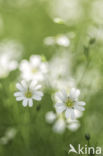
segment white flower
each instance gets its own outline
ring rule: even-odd
[[[44,77],[47,72],[47,64],[46,62],[42,62],[42,60],[41,56],[37,55],[33,55],[30,57],[30,61],[24,60],[22,61],[20,65],[21,75],[22,78],[28,80],[36,80],[40,81],[44,80]]]
[[[65,90],[62,91],[58,93],[56,93],[56,95],[59,101],[56,103],[55,107],[57,112],[60,113],[64,112],[65,113],[65,117],[68,118],[72,119],[73,121],[75,118],[75,110],[83,111],[86,109],[83,107],[85,104],[86,103],[82,101],[78,101],[78,98],[80,94],[80,91],[78,89],[72,88],[69,94],[66,93]]]
[[[59,35],[58,37],[57,35],[56,42],[57,44],[61,46],[68,47],[70,44],[70,40],[66,37],[68,36],[63,35]]]
[[[13,41],[8,41],[4,40],[4,41],[0,43],[0,78],[4,78],[4,77],[8,76],[9,72],[13,71],[14,70],[18,67],[18,61],[17,61],[21,54],[22,50],[21,44],[20,46],[18,43],[17,43]]]
[[[22,83],[17,83],[16,86],[19,91],[15,93],[14,92],[14,96],[16,96],[16,100],[19,101],[24,101],[22,103],[25,108],[27,105],[30,107],[34,106],[33,105],[33,100],[41,101],[40,100],[42,99],[43,93],[40,91],[39,90],[41,87],[41,85],[38,85],[36,81],[28,82],[27,82],[23,80],[23,81],[20,82]]]
[[[80,126],[80,122],[77,120],[70,120],[66,121],[68,122],[67,128],[71,131],[73,131],[74,133],[74,131],[78,130],[78,129]]]
[[[58,118],[60,119],[56,120],[55,124],[53,126],[53,131],[57,133],[61,133],[60,134],[64,132],[66,128],[66,123],[64,119],[62,118]]]
[[[46,121],[50,124],[53,123],[56,118],[56,114],[52,111],[50,111],[46,113],[45,117]]]
[[[51,87],[56,90],[61,90],[62,88],[65,89],[68,87],[69,89],[75,87],[75,85],[74,81],[71,77],[71,65],[69,60],[72,59],[70,55],[68,54],[70,53],[62,52],[62,54],[58,54],[57,52],[56,56],[55,54],[49,63],[48,81],[48,83],[50,86]],[[64,87],[65,86],[67,87]]]

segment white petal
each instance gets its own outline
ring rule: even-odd
[[[62,92],[63,96],[66,100],[68,96],[67,95],[66,91],[64,90],[62,90]]]
[[[39,66],[41,62],[41,57],[38,55],[33,55],[30,57],[30,61],[33,66]]]
[[[56,107],[60,107],[65,104],[63,103],[56,103],[55,105]]]
[[[77,105],[83,106],[87,104],[83,101],[79,101],[81,102],[77,102]]]
[[[21,84],[19,83],[17,83],[16,86],[16,88],[20,90],[21,91],[23,91],[24,90]]]
[[[80,90],[73,88],[72,88],[70,92],[70,98],[74,100],[75,100],[79,97],[80,93]]]
[[[33,81],[30,83],[30,87],[31,89],[35,89],[36,84],[37,86],[37,81],[35,81],[37,80]]]
[[[34,95],[39,97],[40,95],[40,97],[43,96],[43,92],[39,91],[35,91],[37,92],[34,92]]]
[[[28,99],[24,99],[22,103],[23,106],[26,107],[28,102]]]
[[[71,111],[71,120],[74,120],[75,118],[75,114],[73,108]]]
[[[33,100],[31,99],[29,99],[29,107],[32,107],[33,105]]]
[[[76,105],[74,108],[80,111],[84,111],[86,109],[84,107]]]
[[[23,96],[23,93],[21,92],[16,92],[15,91],[14,96]]]
[[[41,89],[42,86],[41,85],[37,85],[36,87],[35,85],[35,90],[37,90]]]
[[[58,100],[61,100],[63,103],[66,99],[66,98],[61,92],[57,92],[59,93],[56,93],[56,97],[60,99]]]
[[[70,118],[71,114],[71,109],[67,109],[65,113],[65,117],[68,118]]]
[[[26,88],[27,90],[27,84],[25,80],[22,80],[21,83],[25,90]]]
[[[34,95],[32,98],[38,101],[41,101],[41,97],[39,96]]]
[[[17,101],[21,101],[25,99],[24,98],[23,96],[21,97],[17,97],[16,99]]]
[[[83,113],[84,112],[79,111],[75,109],[74,108],[75,117],[78,118],[82,117]]]
[[[58,106],[55,105],[56,110],[58,113],[62,113],[66,108],[67,107],[63,104],[64,105]]]

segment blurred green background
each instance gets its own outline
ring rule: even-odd
[[[87,103],[85,112],[80,120],[81,126],[76,132],[72,132],[67,130],[62,135],[54,133],[52,130],[51,125],[48,125],[45,120],[45,116],[46,112],[53,109],[51,95],[52,90],[50,88],[45,91],[45,95],[41,103],[41,107],[38,112],[35,105],[31,108],[26,108],[22,107],[21,102],[16,102],[15,98],[13,95],[16,89],[15,85],[18,80],[19,71],[17,69],[9,74],[8,77],[0,79],[0,137],[2,138],[7,130],[13,128],[17,130],[15,137],[6,144],[0,144],[0,156],[29,156],[43,156],[41,155],[50,156],[67,156],[68,154],[69,144],[73,144],[76,148],[78,144],[84,145],[88,143],[85,138],[85,134],[89,133],[91,137],[90,142],[92,146],[99,146],[103,147],[103,120],[102,122],[103,114],[103,47],[103,38],[102,40],[103,23],[102,19],[103,15],[103,11],[99,12],[102,3],[103,7],[103,0],[98,0],[98,2],[95,0],[89,1],[91,0],[78,0],[78,5],[81,9],[79,17],[72,18],[74,14],[69,17],[65,18],[66,14],[70,14],[69,9],[71,6],[67,5],[66,8],[67,11],[63,12],[65,9],[60,10],[62,5],[67,2],[66,0],[62,1],[56,0],[51,1],[47,0],[23,0],[19,1],[15,0],[0,0],[0,17],[1,21],[0,28],[0,42],[6,39],[9,40],[15,40],[23,46],[23,50],[22,57],[19,61],[23,59],[29,59],[30,55],[37,54],[44,55],[48,61],[54,56],[56,52],[62,53],[62,50],[65,50],[72,55],[73,59],[72,64],[72,74],[76,80],[79,74],[80,83],[77,84],[77,87],[81,89],[81,93],[86,86],[86,93],[83,100]],[[71,39],[71,44],[69,48],[64,48],[57,46],[48,46],[44,45],[43,41],[45,37],[50,36],[55,36],[59,34],[67,34],[71,32],[75,33],[75,37]],[[52,19],[59,16],[58,9],[61,13],[61,17],[65,22],[62,24],[55,23]],[[88,78],[92,71],[96,71],[95,76],[91,74],[91,79]],[[98,75],[99,72],[99,81],[97,85],[95,80]],[[88,35],[89,28],[92,28],[92,35]],[[101,29],[102,31],[99,33],[95,32],[94,27],[98,30]],[[97,9],[94,9],[97,14],[92,11],[92,8],[98,6]],[[78,14],[79,9],[78,7],[76,11],[74,7],[74,9]],[[82,72],[79,67],[83,67],[84,69]],[[84,85],[87,80],[88,82],[88,86]],[[91,44],[91,40],[94,40],[93,44]],[[91,87],[94,82],[94,88]],[[71,5],[73,1],[69,1]],[[72,153],[69,155],[77,155]],[[76,0],[73,0],[74,4]],[[93,94],[90,93],[93,91]],[[60,2],[60,6],[58,5]],[[72,5],[76,7],[76,5]]]

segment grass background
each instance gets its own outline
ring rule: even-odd
[[[71,132],[67,130],[63,135],[53,133],[51,126],[46,123],[44,118],[46,112],[53,109],[52,107],[51,90],[49,89],[45,91],[45,95],[41,103],[41,107],[39,111],[36,110],[36,105],[34,105],[32,109],[30,108],[23,108],[21,103],[16,102],[15,97],[13,96],[15,89],[15,85],[18,79],[19,70],[10,73],[8,77],[4,79],[0,79],[0,136],[2,137],[8,128],[13,127],[17,129],[17,133],[15,138],[6,145],[0,145],[0,156],[37,156],[68,156],[68,147],[70,143],[77,147],[77,144],[85,145],[87,142],[84,137],[86,133],[89,133],[91,137],[91,145],[93,146],[97,145],[103,147],[103,120],[102,122],[103,114],[103,63],[103,44],[96,42],[91,48],[89,54],[89,60],[90,64],[87,70],[91,69],[91,71],[95,69],[100,72],[101,76],[101,80],[95,93],[91,95],[88,89],[87,95],[83,100],[87,102],[86,109],[83,116],[80,120],[82,126],[75,132]],[[23,5],[18,7],[16,1],[2,0],[0,3],[0,14],[3,20],[3,29],[0,33],[0,41],[2,42],[3,39],[14,40],[18,41],[23,45],[24,49],[22,59],[29,59],[30,55],[35,54],[40,54],[45,56],[49,60],[55,54],[58,49],[59,52],[59,47],[46,47],[43,43],[43,39],[48,36],[56,35],[64,33],[73,32],[77,35],[72,41],[71,47],[66,51],[72,51],[71,53],[74,59],[72,67],[72,74],[75,75],[75,72],[78,66],[86,66],[87,62],[87,59],[84,54],[83,49],[87,39],[87,31],[90,24],[96,25],[90,18],[90,8],[92,1],[87,0],[81,1],[84,14],[78,21],[78,22],[73,25],[68,26],[64,24],[59,25],[53,22],[49,15],[48,7],[49,5],[49,1],[31,0],[29,5]],[[78,87],[83,88],[84,84],[83,78],[78,86]],[[89,73],[85,72],[84,77]],[[80,72],[81,77],[83,73]],[[90,82],[90,86],[93,84]]]

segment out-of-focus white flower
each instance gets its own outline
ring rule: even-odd
[[[64,22],[61,18],[57,17],[56,16],[53,20],[55,23],[59,24],[63,24]]]
[[[58,56],[58,54],[53,57],[49,63],[48,81],[49,85],[54,89],[56,90],[67,89],[65,90],[75,87],[75,83],[73,79],[71,77],[71,69],[70,71],[71,67],[70,62],[69,60],[71,59],[70,55],[69,55],[66,53],[62,53],[61,55],[59,54]]]
[[[55,123],[53,126],[53,131],[57,133],[63,133],[65,131],[66,125],[65,120],[63,118],[59,118]]]
[[[45,74],[47,73],[48,69],[47,62],[43,62],[41,56],[37,55],[33,55],[30,57],[30,61],[24,60],[23,59],[20,65],[21,77],[26,80],[35,80],[40,81],[44,80]]]
[[[81,101],[78,101],[78,98],[80,94],[80,91],[74,88],[73,87],[68,95],[65,91],[66,90],[64,90],[60,92],[56,93],[56,95],[58,99],[57,103],[55,105],[56,111],[59,113],[65,112],[65,117],[68,118],[72,119],[73,121],[75,118],[75,112],[74,110],[84,111],[85,110],[83,106],[85,105],[85,102]]]
[[[75,114],[76,118],[75,120],[71,120],[66,118],[65,117],[64,113],[59,114],[57,113],[52,112],[54,111],[47,112],[45,116],[46,121],[50,124],[53,124],[53,127],[52,128],[54,132],[61,134],[65,131],[66,128],[70,130],[71,131],[76,131],[80,126],[80,124],[78,120],[76,119],[82,116],[80,115],[82,115],[79,111],[75,110]]]
[[[14,92],[14,96],[16,96],[16,100],[19,101],[23,101],[22,104],[25,108],[27,105],[30,107],[34,106],[33,105],[33,100],[35,100],[40,101],[42,98],[43,94],[44,93],[38,90],[41,88],[41,85],[38,85],[36,81],[28,82],[27,82],[23,80],[23,81],[20,82],[22,83],[17,83],[16,86],[19,91],[15,93]]]
[[[18,63],[17,61],[21,54],[22,50],[22,46],[19,44],[13,41],[6,41],[6,40],[0,43],[0,78],[2,78],[8,76],[9,72],[13,71],[14,70],[18,67]]]
[[[63,20],[65,24],[71,25],[76,22],[82,17],[83,13],[82,4],[81,6],[81,1],[79,0],[54,0],[50,1],[49,5],[51,6],[47,8],[49,8],[49,14],[54,20],[54,17],[58,17],[58,18]]]
[[[75,83],[73,79],[69,78],[71,79],[67,78],[69,79],[55,79],[53,83],[54,85],[55,86],[52,88],[56,88],[56,91],[62,90],[62,89],[66,90],[67,94],[71,89],[71,88],[75,87]]]
[[[50,36],[45,38],[44,40],[44,44],[48,46],[57,45],[65,47],[68,47],[70,44],[70,42],[69,38],[65,35],[58,35],[56,36]]]
[[[45,116],[46,121],[49,123],[53,123],[53,122],[56,118],[56,114],[52,111],[48,112],[47,112]]]
[[[70,45],[70,41],[65,35],[61,35],[56,38],[56,43],[61,46],[68,47]]]
[[[16,136],[17,132],[18,131],[14,128],[11,128],[6,131],[4,136],[0,138],[0,144],[6,145],[4,144],[6,144]]]
[[[74,131],[78,130],[78,129],[80,126],[80,122],[77,120],[71,120],[67,121],[68,123],[67,127],[69,130],[74,132]]]
[[[103,1],[101,0],[97,0],[93,1],[93,2],[91,6],[91,17],[95,22],[99,24],[103,24],[103,19],[102,21],[103,17]]]

